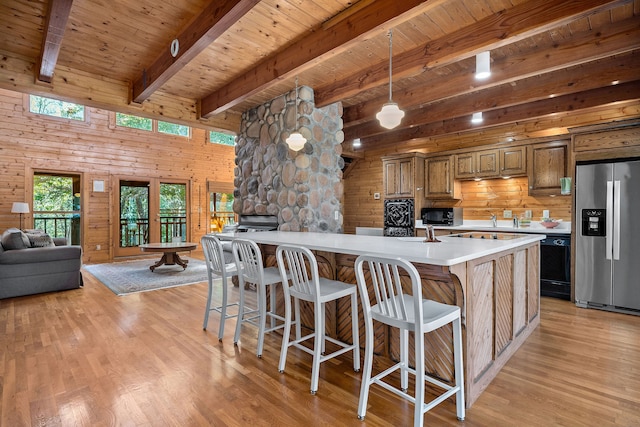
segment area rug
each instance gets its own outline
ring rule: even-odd
[[[148,268],[155,263],[157,259],[150,259],[101,264],[84,265],[83,269],[90,273],[117,295],[121,295],[186,285],[202,282],[208,280],[205,262],[194,258],[182,257],[189,260],[187,268],[183,270],[179,265],[164,265],[157,267],[153,272]]]

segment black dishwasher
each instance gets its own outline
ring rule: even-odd
[[[541,251],[541,273],[540,292],[542,296],[546,296],[569,300],[571,293],[570,288],[571,240],[570,235],[566,234],[549,236],[541,241],[540,251]]]

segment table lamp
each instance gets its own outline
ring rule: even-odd
[[[13,202],[11,213],[19,213],[20,215],[20,228],[22,231],[23,227],[22,216],[25,213],[29,213],[29,207],[28,203],[22,202]]]

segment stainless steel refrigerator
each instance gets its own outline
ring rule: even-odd
[[[581,307],[591,307],[640,315],[640,158],[626,161],[616,161],[586,164],[578,163],[576,167],[575,186],[576,207],[575,211],[576,231],[575,264],[575,290],[576,304]]]

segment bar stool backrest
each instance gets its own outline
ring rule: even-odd
[[[259,247],[254,241],[247,239],[243,239],[237,238],[232,241],[232,250],[237,267],[239,277],[243,282],[247,282],[255,284],[264,283],[264,271],[261,251]]]
[[[225,275],[225,266],[222,242],[214,235],[204,235],[201,239],[201,244],[203,249],[208,270],[212,273],[219,276]]]
[[[290,281],[289,290],[294,294],[298,293],[315,297],[319,295],[319,277],[317,260],[311,251],[304,247],[289,245],[280,245],[277,249],[276,253],[280,272],[282,277],[288,277]]]
[[[356,276],[364,312],[370,313],[373,318],[393,326],[416,331],[416,325],[419,329],[421,322],[416,322],[416,319],[422,319],[422,291],[421,280],[417,271],[411,263],[401,258],[394,258],[378,257],[373,255],[359,256],[356,262]],[[404,280],[409,282],[412,295],[405,293],[401,273],[404,273]],[[369,274],[365,274],[364,265],[368,266]],[[368,275],[370,280],[365,279]]]

